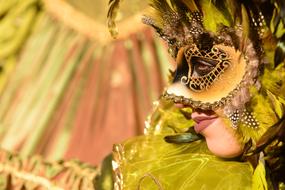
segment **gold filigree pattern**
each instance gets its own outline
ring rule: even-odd
[[[184,76],[181,78],[181,82],[185,85],[187,85],[191,90],[199,92],[199,91],[207,89],[211,86],[214,81],[218,79],[221,74],[230,66],[229,55],[225,52],[215,47],[212,48],[211,51],[198,50],[196,46],[192,46],[185,49],[184,54],[188,64],[189,69],[188,76]],[[193,64],[192,59],[193,57],[202,58],[207,60],[216,62],[215,68],[211,71],[205,75],[196,77],[197,76],[193,76],[192,66]]]

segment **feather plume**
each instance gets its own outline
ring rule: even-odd
[[[276,1],[277,7],[277,8],[279,11],[279,15],[283,23],[284,26],[285,22],[285,1],[283,0],[278,0]]]
[[[240,48],[241,46],[241,50],[243,53],[246,47],[246,43],[248,39],[248,38],[250,35],[251,30],[249,21],[249,17],[247,13],[246,9],[243,4],[241,9],[242,21],[242,26],[243,32],[241,42]]]
[[[270,177],[272,181],[274,187],[276,190],[280,182],[285,182],[285,160],[283,159],[285,155],[285,87],[285,74],[284,63],[283,63],[274,68],[266,67],[263,76],[260,78],[261,82],[261,89],[257,91],[258,90],[252,91],[251,109],[252,108],[260,124],[260,126],[263,132],[259,134],[259,137],[254,140],[256,145],[255,149],[248,153],[248,159],[250,159],[250,156],[264,152],[267,165],[267,169]],[[253,134],[248,136],[254,136]]]
[[[238,6],[236,1],[231,1],[229,2],[228,0],[224,1],[226,0],[214,0],[213,3],[217,8],[218,10],[224,14],[224,16],[226,19],[230,24],[232,27],[234,24],[234,19],[235,17],[233,13],[236,12],[235,10]]]
[[[277,44],[277,46],[275,51],[274,62],[276,68],[280,63],[282,63],[284,61],[285,57],[285,34],[283,34],[283,35]]]
[[[185,6],[186,4],[186,6],[190,12],[199,12],[198,6],[196,4],[194,0],[189,0],[191,1],[187,0],[181,0],[181,1]]]
[[[283,116],[276,124],[269,128],[266,132],[260,139],[257,143],[256,149],[248,155],[252,154],[256,154],[262,151],[264,151],[266,155],[265,161],[266,159],[268,166],[268,167],[270,174],[269,174],[271,178],[274,189],[278,189],[278,187],[280,183],[281,182],[285,183],[285,162],[284,158],[285,154],[285,121],[285,116]]]
[[[204,27],[208,30],[216,33],[219,25],[230,26],[230,22],[225,18],[224,14],[217,9],[214,4],[207,0],[201,0],[200,3],[203,13],[203,17],[204,17],[203,21]],[[216,19],[213,19],[214,18]]]

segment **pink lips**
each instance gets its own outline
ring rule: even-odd
[[[215,113],[215,112],[210,110],[206,111],[203,111],[199,109],[196,109],[193,113],[192,111],[191,118],[195,121],[194,130],[197,132],[195,133],[200,133],[202,131],[214,122],[218,117]],[[178,108],[184,108],[185,106],[185,105],[177,103],[174,105]]]
[[[200,133],[202,131],[215,121],[218,117],[216,114],[212,114],[208,115],[209,114],[203,113],[193,112],[191,115],[192,119],[197,123],[194,126],[194,130],[198,133]]]

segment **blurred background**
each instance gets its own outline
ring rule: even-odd
[[[141,17],[146,7],[146,1],[136,0],[123,0],[118,20],[119,36],[116,40],[111,38],[106,25],[106,18],[109,0],[0,0],[0,144],[2,149],[18,153],[23,156],[40,155],[46,160],[51,161],[61,159],[67,160],[75,158],[93,165],[98,165],[112,150],[113,144],[143,133],[144,123],[153,106],[153,102],[159,98],[167,80],[170,59],[167,52],[167,48],[152,30],[141,23]]]

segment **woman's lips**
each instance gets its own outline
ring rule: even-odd
[[[194,130],[198,133],[200,133],[202,131],[214,122],[218,117],[218,116],[214,114],[208,115],[204,113],[193,112],[191,115],[192,119],[197,123],[194,126]]]
[[[205,111],[206,110],[195,109],[193,113],[192,111],[191,118],[195,121],[194,130],[197,132],[195,133],[200,133],[202,131],[214,122],[218,117],[215,113],[215,112],[211,110]],[[179,103],[175,103],[175,106],[178,108],[190,107]]]

